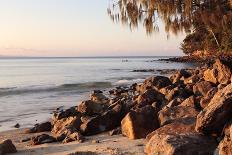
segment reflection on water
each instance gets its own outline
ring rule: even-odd
[[[117,2],[113,2],[108,9],[108,13],[111,19],[116,23],[121,23],[128,26],[132,30],[135,28],[137,28],[139,23],[143,24],[146,30],[147,34],[151,35],[155,32],[159,31],[158,19],[162,19],[162,20],[165,25],[165,29],[167,33],[178,35],[179,32],[184,32],[188,33],[187,37],[186,37],[181,46],[182,50],[187,54],[190,54],[198,50],[205,50],[213,52],[217,51],[221,51],[226,52],[231,51],[232,47],[232,17],[231,0],[172,0],[118,0]]]

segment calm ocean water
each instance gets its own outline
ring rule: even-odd
[[[192,64],[170,63],[150,60],[157,60],[161,57],[130,57],[128,58],[9,58],[0,58],[0,131],[12,129],[15,124],[18,123],[23,127],[27,127],[31,126],[37,122],[40,122],[49,119],[53,110],[61,106],[68,107],[76,105],[82,100],[87,99],[89,91],[97,89],[103,90],[114,86],[133,83],[142,81],[147,77],[153,75],[154,73],[131,72],[136,69],[179,69],[192,67]]]

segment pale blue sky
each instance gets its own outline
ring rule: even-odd
[[[145,55],[182,55],[179,46],[185,35],[175,36],[171,36],[169,41],[162,27],[159,33],[149,37],[146,34],[145,30],[141,27],[133,32],[130,31],[130,29],[119,24],[114,24],[107,15],[107,9],[110,0],[39,0],[0,0],[0,18],[1,22],[0,27],[0,55],[34,56],[112,56]]]

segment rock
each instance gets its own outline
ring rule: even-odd
[[[142,108],[137,110],[138,111],[132,111],[125,116],[121,123],[122,133],[122,134],[126,136],[130,139],[134,139],[145,138],[147,135],[148,134],[153,131],[159,127],[159,121],[158,123],[157,113],[153,108],[152,106],[146,106]]]
[[[231,74],[231,69],[227,66],[224,64],[223,63],[223,62],[218,59],[217,59],[213,65],[213,68],[211,69],[206,70],[204,73],[204,77],[205,81],[207,81],[217,84],[217,83],[224,84],[228,84],[230,82]]]
[[[122,132],[121,127],[119,127],[114,129],[110,131],[109,130],[109,134],[110,136],[122,134]]]
[[[142,92],[142,93],[146,91],[148,89],[150,89],[154,87],[158,89],[160,89],[172,84],[172,83],[169,78],[162,76],[155,76],[151,77],[145,80],[143,84],[140,87],[140,92]]]
[[[31,140],[31,138],[25,138],[20,141],[22,143],[27,142]]]
[[[181,69],[181,70],[177,72],[177,73],[172,75],[170,78],[173,84],[174,83],[178,83],[182,77],[187,78],[191,76],[191,73],[183,69]]]
[[[205,134],[220,134],[225,124],[229,121],[232,116],[232,84],[229,84],[228,86],[223,89],[218,91],[214,96],[210,102],[207,107],[206,107],[198,114],[197,119],[196,127],[196,131],[201,132]]]
[[[31,143],[30,141],[31,145],[39,145],[47,143],[51,143],[56,142],[56,139],[53,137],[47,134],[41,134],[43,135],[39,135],[31,138]]]
[[[76,131],[74,132],[72,132],[66,133],[66,136],[64,140],[63,139],[63,143],[67,143],[71,142],[76,141],[80,143],[84,142],[85,138],[82,136],[80,132]]]
[[[218,89],[215,87],[214,87],[209,91],[208,92],[206,95],[206,97],[205,95],[202,99],[201,97],[200,104],[201,108],[204,109],[209,103],[215,94],[217,93]]]
[[[193,87],[193,91],[195,95],[205,96],[213,87],[212,83],[211,83],[207,81],[202,81],[198,83],[196,83]]]
[[[13,126],[16,128],[20,128],[20,124],[18,123],[15,125]]]
[[[81,104],[77,107],[79,108],[77,108],[80,113],[88,115],[92,115],[101,114],[104,110],[104,105],[100,103],[92,101],[93,100],[89,100],[81,102]]]
[[[0,143],[0,155],[4,155],[10,153],[16,153],[17,151],[15,146],[10,139],[6,140],[5,140]]]
[[[80,126],[82,122],[81,123],[81,118],[76,116],[74,117],[70,116],[72,117],[64,118],[62,119],[57,121],[54,125],[51,132],[53,136],[57,138],[58,137],[62,137],[62,136],[67,129],[67,127],[72,127],[78,130],[80,129]]]
[[[190,97],[184,100],[180,105],[183,106],[189,106],[195,108],[196,108],[195,99],[195,97],[194,96],[190,96]]]
[[[141,105],[150,105],[155,102],[156,102],[161,106],[164,102],[165,104],[165,99],[164,95],[154,89],[150,89],[146,90],[143,94],[139,95],[137,99],[137,103]]]
[[[203,76],[201,75],[194,75],[188,78],[184,79],[184,84],[193,84],[197,83],[201,81]]]
[[[161,127],[147,135],[146,140],[149,141],[152,137],[154,135],[158,133],[159,134],[169,134],[174,135],[172,134],[178,135],[183,134],[187,134],[192,133],[190,134],[197,133],[195,130],[195,125],[196,119],[192,117],[187,117],[189,118],[184,118],[174,122]]]
[[[78,116],[81,114],[75,109],[78,107],[71,107],[71,108],[64,110],[62,110],[62,109],[54,112],[52,118],[52,124],[55,124],[55,122],[63,118],[67,118],[71,116]]]
[[[232,141],[230,137],[226,136],[225,136],[223,140],[219,143],[218,149],[219,151],[219,155],[231,155],[232,153]]]
[[[227,124],[225,131],[225,135],[223,139],[219,144],[218,148],[219,152],[220,155],[228,155],[232,154],[232,123],[231,125],[232,121],[229,121],[231,122]]]
[[[82,134],[85,135],[92,135],[97,134],[102,132],[111,130],[119,126],[121,121],[124,116],[122,112],[122,105],[120,104],[116,104],[116,105],[107,111],[100,115],[95,117],[93,117],[89,119],[81,125],[80,129]]]
[[[180,98],[185,99],[191,96],[192,94],[192,92],[185,88],[179,87],[175,87],[175,88],[168,92],[165,96],[165,98],[169,101],[170,101],[176,98]]]
[[[104,96],[102,92],[93,92],[90,96],[90,97],[92,101],[97,103],[104,104],[108,103],[109,100],[105,95]]]
[[[217,69],[208,69],[204,72],[204,76],[203,77],[205,81],[208,81],[212,83],[217,84],[217,79],[215,75],[217,71],[215,70]]]
[[[184,106],[178,105],[180,106],[177,106],[169,108],[165,108],[160,111],[159,111],[158,115],[160,123],[161,126],[165,126],[163,125],[169,124],[173,122],[178,121],[181,119],[191,117],[189,118],[194,118],[198,115],[198,111],[194,108],[190,106]]]
[[[180,134],[171,134],[161,133],[157,132],[157,134],[153,135],[154,136],[150,139],[145,148],[145,152],[149,155],[177,155],[184,155],[182,154],[191,155],[202,155],[204,154],[209,155],[214,154],[214,151],[216,147],[216,142],[213,138],[202,135],[196,133]]]
[[[26,131],[28,133],[35,133],[44,132],[51,131],[52,126],[51,123],[52,122],[46,122],[38,124],[37,125],[36,123],[34,127]]]
[[[180,98],[176,98],[172,100],[167,104],[166,108],[167,107],[169,108],[180,105],[184,100],[185,99]]]

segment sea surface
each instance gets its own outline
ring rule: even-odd
[[[162,57],[103,57],[99,58],[0,58],[0,131],[14,129],[14,124],[19,123],[23,127],[30,127],[37,123],[48,120],[51,116],[52,111],[59,107],[67,108],[73,106],[78,105],[80,101],[88,98],[90,91],[98,89],[103,90],[116,86],[142,82],[145,78],[160,73],[154,72],[133,72],[133,70],[144,69],[176,69],[189,68],[193,67],[193,64],[177,63],[170,63],[158,61],[157,60]]]

